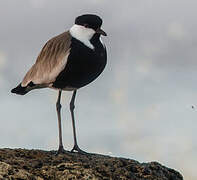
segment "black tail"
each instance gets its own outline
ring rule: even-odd
[[[24,95],[28,92],[26,87],[22,87],[20,83],[16,88],[12,89],[11,92],[14,93],[21,95]]]

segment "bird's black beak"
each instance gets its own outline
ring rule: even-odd
[[[103,36],[107,36],[106,32],[99,28],[96,30],[96,33],[103,35]]]

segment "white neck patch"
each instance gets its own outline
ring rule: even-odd
[[[95,33],[95,31],[93,29],[84,27],[85,26],[77,25],[76,24],[74,25],[70,28],[70,31],[69,31],[72,36],[73,37],[80,41],[85,45],[91,49],[94,49],[94,47],[91,43],[90,40],[93,36]]]

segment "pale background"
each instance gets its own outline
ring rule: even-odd
[[[162,164],[180,171],[186,180],[197,180],[196,166],[197,160],[197,142],[196,138],[197,118],[197,109],[192,109],[192,105],[197,107],[197,83],[196,79],[197,61],[197,0],[124,0],[120,1],[112,0],[85,0],[81,1],[51,0],[0,0],[0,124],[0,147],[52,150],[57,149],[58,141],[57,121],[55,105],[57,92],[51,89],[35,90],[24,96],[18,96],[10,93],[11,89],[17,85],[34,62],[41,48],[48,39],[68,29],[72,26],[76,16],[86,13],[94,13],[100,15],[104,21],[103,28],[109,35],[103,38],[108,50],[108,63],[106,69],[96,81],[78,91],[76,102],[76,113],[78,140],[82,149],[91,152],[95,152],[135,159],[141,162],[158,161]],[[62,102],[63,132],[63,140],[66,149],[71,150],[73,143],[69,105],[71,93],[65,91]]]

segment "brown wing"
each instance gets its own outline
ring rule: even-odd
[[[70,50],[71,38],[69,31],[67,31],[51,39],[45,44],[37,58],[36,62],[27,73],[24,78],[21,85],[24,87],[28,85],[31,81],[35,84],[43,85],[46,84],[46,85],[51,83],[54,82],[59,73],[65,68]]]

